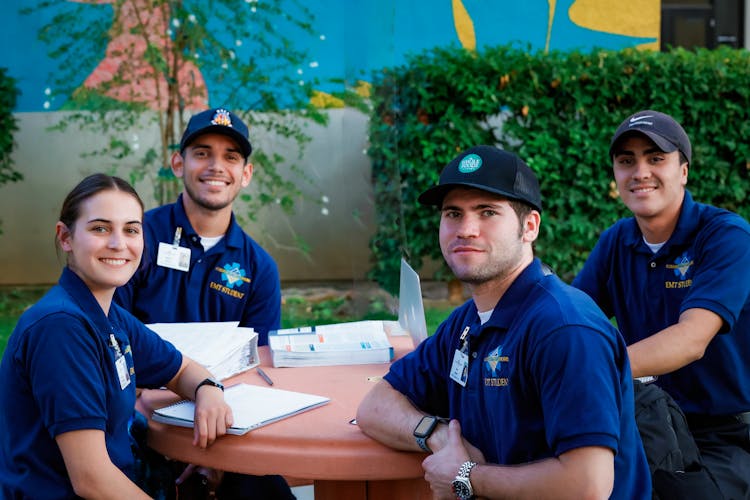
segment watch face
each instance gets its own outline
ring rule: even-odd
[[[471,498],[473,493],[469,485],[463,480],[457,480],[452,483],[454,491],[457,497],[462,500]]]
[[[414,430],[414,435],[420,437],[424,437],[428,435],[436,425],[437,421],[436,417],[426,417],[428,416],[422,418],[422,419]]]

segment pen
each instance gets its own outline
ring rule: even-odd
[[[257,372],[264,380],[266,382],[270,385],[273,385],[273,382],[267,374],[259,367],[257,367],[256,370]]]

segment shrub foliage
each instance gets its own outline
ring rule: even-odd
[[[17,123],[13,112],[19,92],[15,80],[7,74],[7,69],[0,67],[0,186],[9,182],[16,182],[22,179],[22,174],[14,168],[12,157],[12,153],[15,146],[14,138],[14,134],[18,129]],[[0,226],[0,234],[2,234],[2,230]]]
[[[404,256],[418,269],[430,258],[442,263],[437,234],[438,212],[416,202],[419,192],[436,183],[441,169],[459,152],[476,144],[493,144],[516,153],[530,165],[540,179],[544,203],[541,233],[536,245],[536,254],[555,269],[563,279],[570,280],[580,268],[602,231],[627,213],[614,188],[608,149],[612,133],[625,116],[641,109],[654,109],[668,113],[682,123],[694,145],[688,185],[696,200],[724,207],[748,218],[750,207],[745,202],[750,162],[750,52],[731,49],[655,52],[638,50],[536,53],[518,46],[500,46],[473,53],[457,47],[433,49],[411,57],[404,66],[385,69],[374,77],[370,142],[377,215],[377,231],[370,243],[374,261],[369,275],[393,293],[398,288],[400,256]],[[436,272],[436,279],[450,275],[444,266]]]

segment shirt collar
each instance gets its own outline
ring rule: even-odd
[[[699,221],[699,206],[694,201],[689,191],[685,189],[685,193],[680,212],[677,224],[672,234],[660,251],[668,248],[673,241],[684,241],[684,235],[692,233],[696,227]],[[632,248],[636,248],[642,245],[646,248],[643,242],[643,235],[634,217],[631,217],[625,220],[627,227],[625,233],[625,243]]]
[[[500,328],[508,329],[512,323],[517,319],[523,307],[523,304],[539,281],[546,277],[539,258],[535,258],[516,278],[503,295],[498,303],[495,307],[490,319],[481,327],[483,329],[489,326]]]
[[[101,331],[109,332],[112,329],[109,321],[101,307],[93,295],[88,287],[78,275],[66,266],[63,270],[62,274],[58,282],[59,286],[67,293],[78,306],[90,321]],[[113,300],[110,310],[116,305]]]
[[[183,237],[190,237],[195,236],[200,237],[192,226],[186,213],[183,202],[183,193],[180,193],[177,200],[174,204],[174,218],[176,225],[183,228]],[[223,241],[229,247],[238,248],[242,246],[244,233],[242,229],[237,222],[233,212],[232,212],[228,231],[225,234]]]

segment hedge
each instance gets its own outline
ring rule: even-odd
[[[418,193],[437,182],[440,171],[457,153],[476,144],[495,144],[520,155],[539,176],[544,202],[541,233],[536,245],[536,254],[568,282],[577,273],[601,232],[627,213],[614,188],[608,149],[612,133],[626,116],[641,109],[656,109],[672,115],[684,126],[693,143],[693,161],[690,167],[688,186],[696,200],[727,208],[748,218],[750,207],[744,203],[750,167],[750,52],[727,48],[656,52],[639,50],[541,53],[514,46],[499,46],[474,53],[457,47],[437,48],[410,57],[405,65],[384,70],[374,76],[369,155],[372,161],[377,230],[369,243],[374,260],[369,275],[392,293],[398,289],[399,261],[403,255],[419,270],[429,258],[442,264],[433,278],[445,278],[450,275],[442,260],[437,238],[438,212],[417,204]]]

